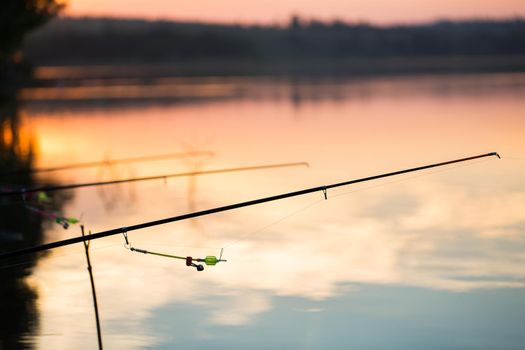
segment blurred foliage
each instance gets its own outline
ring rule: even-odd
[[[20,50],[23,40],[28,32],[43,24],[58,13],[63,6],[52,0],[2,0],[0,7],[0,173],[12,169],[29,170],[34,163],[35,149],[34,140],[23,126],[16,97],[16,91],[20,85],[30,77],[31,67],[25,60]],[[18,259],[3,261],[0,267],[0,300],[0,349],[23,349],[33,347],[25,338],[35,332],[38,327],[38,314],[36,305],[37,293],[25,280],[37,262],[38,256],[34,255]],[[3,198],[0,202],[0,251],[9,251],[43,243],[44,219],[25,209],[23,201]],[[10,176],[2,176],[0,183],[1,187],[34,187],[35,181],[29,171]],[[62,207],[64,199],[57,199],[54,203],[56,208]]]
[[[304,21],[294,16],[288,26],[252,26],[226,25],[98,18],[58,18],[30,35],[24,49],[35,62],[48,65],[77,64],[167,63],[228,60],[269,62],[283,60],[338,59],[361,57],[420,57],[462,55],[468,56],[525,54],[525,21],[519,19],[495,21],[484,20],[480,21],[440,22],[423,25],[409,25],[382,27],[358,23]]]
[[[2,0],[0,7],[0,93],[4,93],[14,88],[25,78],[30,74],[30,67],[25,61],[20,50],[23,40],[28,32],[44,24],[50,19],[58,14],[64,5],[58,3],[54,0]]]
[[[62,8],[64,6],[53,0],[3,0],[1,5],[0,18],[0,52],[3,54],[10,54],[18,49],[24,36],[31,30],[43,24],[51,18],[57,15]]]

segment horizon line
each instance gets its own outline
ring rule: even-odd
[[[113,15],[109,14],[61,14],[53,19],[77,19],[110,20],[154,22],[163,22],[185,24],[219,26],[263,27],[278,27],[283,28],[290,27],[294,18],[298,18],[302,25],[307,26],[313,23],[319,23],[327,25],[332,25],[338,23],[350,26],[365,25],[375,27],[423,26],[444,23],[494,22],[502,22],[525,21],[525,16],[520,15],[508,16],[477,16],[457,18],[443,17],[436,17],[435,19],[392,22],[384,23],[365,20],[362,19],[354,20],[343,19],[335,17],[331,19],[321,19],[313,17],[291,14],[286,21],[266,21],[262,22],[254,21],[229,21],[198,19],[189,19],[169,17]]]

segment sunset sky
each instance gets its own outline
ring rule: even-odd
[[[107,16],[158,19],[167,19],[229,23],[254,23],[267,24],[287,22],[291,15],[296,14],[307,19],[312,18],[327,20],[339,19],[347,21],[364,21],[378,24],[409,23],[430,21],[438,19],[491,18],[525,17],[525,0],[519,0],[399,0],[395,1],[387,0],[280,0],[174,0],[66,0],[67,6],[65,14],[75,16]]]

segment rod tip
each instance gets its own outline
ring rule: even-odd
[[[493,155],[498,157],[498,159],[501,159],[501,156],[497,153],[499,152],[492,152],[492,156]]]

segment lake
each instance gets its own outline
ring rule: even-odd
[[[225,261],[199,272],[176,259],[137,253],[125,248],[123,235],[94,240],[90,246],[105,348],[112,349],[233,349],[521,349],[525,341],[525,111],[525,74],[441,75],[326,79],[250,77],[157,78],[147,84],[120,77],[110,81],[86,80],[72,87],[66,83],[21,91],[21,133],[34,148],[36,167],[52,167],[62,164],[205,150],[203,154],[190,157],[44,173],[37,178],[44,183],[74,183],[292,162],[306,162],[310,165],[174,178],[68,191],[62,214],[80,218],[87,229],[96,232],[297,190],[495,151],[502,155],[501,161],[495,157],[328,190],[326,200],[321,192],[127,233],[132,247],[167,254],[198,257],[223,254]],[[35,330],[23,335],[24,342],[37,349],[94,349],[97,343],[93,305],[83,246],[79,244],[53,250],[40,258],[25,281],[36,294]],[[51,222],[45,226],[45,242],[79,236],[78,224],[66,230]]]

